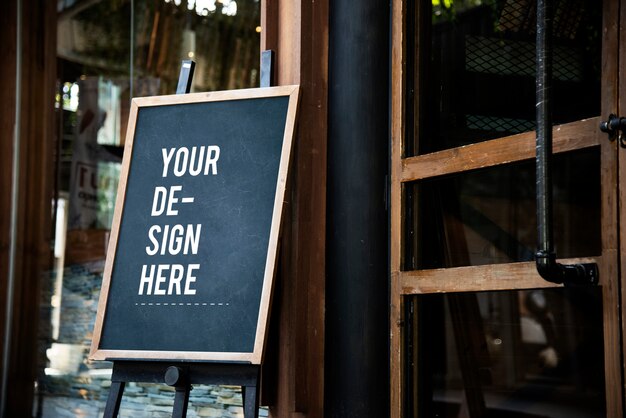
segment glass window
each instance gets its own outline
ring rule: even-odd
[[[58,132],[55,157],[54,204],[55,233],[54,260],[44,280],[39,338],[40,344],[39,377],[37,384],[37,415],[45,417],[79,416],[94,417],[103,412],[110,384],[111,363],[87,361],[98,301],[106,251],[113,215],[131,97],[175,93],[182,59],[193,59],[196,63],[192,91],[205,91],[257,87],[259,82],[260,6],[259,0],[124,0],[80,3],[73,0],[59,0],[58,5],[58,87],[55,106]],[[173,389],[166,386],[132,383],[124,391],[121,416],[154,417],[172,414]],[[191,394],[190,413],[200,417],[235,416],[242,413],[240,388],[225,386],[195,386]]]
[[[480,0],[434,0],[421,3],[423,16],[418,23],[422,39],[418,56],[409,56],[407,64],[409,69],[420,63],[418,78],[407,77],[407,156],[428,153],[528,131],[535,130],[535,67],[536,7],[534,1]],[[591,0],[555,1],[553,64],[554,124],[560,124],[600,115],[600,103],[601,3]],[[414,41],[409,37],[408,51],[415,50]],[[414,102],[411,93],[418,90],[420,97]]]
[[[537,236],[536,227],[535,161],[517,163],[498,166],[420,181],[406,185],[407,203],[405,208],[408,227],[406,269],[422,269],[508,263],[534,260]],[[556,154],[553,160],[553,197],[555,249],[561,258],[601,255],[600,202],[600,149],[595,147],[572,152]]]
[[[604,286],[575,286],[553,287],[539,276],[533,262],[537,244],[536,166],[533,157],[514,153],[531,135],[513,135],[535,130],[535,47],[537,2],[533,0],[434,0],[399,2],[406,7],[406,27],[394,41],[394,47],[405,48],[406,68],[396,59],[395,87],[403,89],[404,107],[398,107],[396,131],[404,131],[406,142],[393,150],[397,200],[391,205],[401,205],[400,216],[391,223],[402,254],[391,254],[398,266],[392,266],[392,307],[392,326],[397,323],[401,333],[392,333],[392,369],[399,370],[394,389],[402,405],[392,406],[406,417],[505,417],[523,418],[600,417],[621,409],[622,392],[606,371],[620,368],[620,344],[611,338],[621,333],[609,319],[619,314],[617,274],[600,266]],[[610,15],[602,16],[608,4],[589,0],[553,1],[553,123],[567,125],[571,133],[557,138],[570,150],[552,155],[552,218],[554,249],[559,258],[600,257],[615,244],[603,229],[603,205],[608,195],[601,173],[616,168],[606,152],[607,141],[598,146],[593,140],[602,97],[613,89],[601,89],[600,80],[615,77],[614,68],[602,64],[602,58],[616,53]],[[428,170],[432,162],[439,164],[441,171]]]
[[[602,314],[602,290],[598,287],[561,288],[422,295],[407,297],[407,315],[411,331],[408,336],[406,351],[410,371],[409,376],[408,416],[433,417],[456,417],[463,416],[511,418],[558,418],[606,416]]]

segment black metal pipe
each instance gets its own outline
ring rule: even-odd
[[[389,410],[388,327],[388,216],[385,205],[389,150],[388,110],[389,96],[389,22],[390,2],[377,0],[329,1],[328,150],[327,201],[325,379],[324,417],[329,418],[376,418],[388,416]]]
[[[569,265],[557,264],[553,241],[552,214],[552,126],[551,102],[552,94],[552,34],[553,0],[537,0],[536,63],[537,67],[536,84],[536,191],[537,213],[538,246],[536,254],[536,264],[538,273],[546,280],[554,283],[577,284],[598,284],[598,271],[596,263]]]

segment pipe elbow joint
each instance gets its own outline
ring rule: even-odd
[[[556,255],[547,251],[540,250],[535,253],[536,267],[538,272],[541,277],[547,281],[558,284],[573,285],[597,285],[599,281],[599,273],[597,264],[593,263],[587,263],[567,265],[560,264],[556,262]]]
[[[558,264],[556,261],[556,255],[547,251],[542,250],[538,250],[535,255],[535,258],[537,271],[541,277],[547,281],[558,284],[564,283],[561,273],[558,268]]]

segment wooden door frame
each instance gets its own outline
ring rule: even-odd
[[[611,80],[610,84],[613,88],[612,95],[616,96],[617,106],[606,106],[606,111],[602,114],[603,118],[607,118],[610,113],[622,115],[626,110],[626,48],[621,46],[626,46],[626,4],[625,0],[620,0],[609,10],[617,15],[618,9],[620,15],[619,22],[612,22],[614,26],[610,30],[618,30],[620,47],[618,57],[603,57],[603,65],[618,67],[617,80]],[[619,235],[619,242],[618,251],[620,278],[626,270],[626,185],[620,182],[626,179],[626,150],[619,148],[618,141],[613,141],[618,154],[618,171],[617,175],[618,193],[615,211],[616,209],[622,221],[618,223],[615,230]],[[621,299],[620,303],[622,335],[621,347],[622,353],[626,355],[626,311],[623,304],[626,299],[626,284],[621,280],[620,285]],[[619,369],[622,373],[622,387],[624,398],[626,400],[626,360]]]
[[[405,93],[407,82],[407,39],[414,34],[407,33],[407,0],[392,0],[392,31],[391,142],[391,254],[390,365],[391,375],[390,390],[391,406],[390,417],[403,418],[404,386],[404,373],[403,354],[404,296],[424,293],[559,287],[540,278],[533,262],[414,271],[403,271],[403,245],[402,240],[405,223],[403,215],[403,184],[424,178],[509,163],[533,158],[535,150],[535,133],[531,132],[424,155],[405,158]],[[601,152],[601,201],[602,256],[598,257],[564,260],[565,263],[598,261],[601,273],[600,280],[603,296],[603,308],[605,367],[605,376],[607,399],[607,416],[623,416],[623,366],[619,349],[626,349],[626,344],[622,347],[619,305],[618,237],[617,198],[616,141],[610,142],[598,129],[600,118],[591,118],[554,128],[554,152],[560,152],[599,145]],[[622,10],[622,23],[626,17],[625,7],[619,8],[619,0],[605,0],[603,13],[602,84],[601,116],[617,111],[617,54],[611,52],[617,49],[618,10]],[[415,83],[415,108],[419,109],[419,84]],[[626,267],[626,250],[621,246],[622,269]],[[626,208],[626,194],[620,189],[621,206]],[[455,278],[473,276],[470,282],[459,283]],[[415,0],[417,7],[415,21],[419,22],[419,6],[422,2]],[[622,68],[626,68],[626,54],[620,54]],[[419,68],[419,53],[415,52],[415,68]],[[621,32],[621,45],[626,45],[626,35]],[[415,35],[415,46],[419,49],[420,39]],[[622,96],[626,98],[626,87],[622,86]],[[625,163],[619,169],[626,176]],[[582,128],[586,135],[576,135]],[[626,232],[621,231],[622,239],[626,239]],[[621,288],[622,297],[626,297],[626,292]],[[416,24],[416,35],[420,32]],[[498,152],[497,160],[492,157]]]
[[[327,128],[328,54],[328,0],[309,2],[301,0],[261,0],[261,50],[271,49],[276,50],[275,81],[277,86],[295,84],[300,84],[299,114],[292,160],[292,181],[287,186],[285,217],[281,245],[274,303],[270,317],[268,347],[262,375],[262,403],[271,405],[270,416],[323,418],[324,414],[325,293]]]

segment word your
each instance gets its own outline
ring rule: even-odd
[[[169,166],[175,153],[173,168],[173,173],[176,177],[180,177],[184,175],[188,172],[191,176],[197,176],[201,174],[208,175],[210,170],[212,175],[217,175],[217,164],[220,154],[220,150],[219,146],[211,145],[209,146],[191,147],[191,153],[187,147],[171,148],[169,150],[162,148],[163,164],[164,162],[162,176],[167,178]]]

